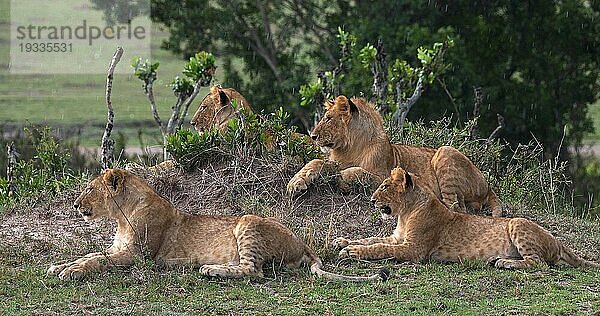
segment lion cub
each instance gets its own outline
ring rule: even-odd
[[[315,159],[309,162],[292,177],[287,186],[288,195],[294,196],[307,189],[323,170],[334,171],[339,175],[342,186],[354,180],[366,180],[378,185],[386,178],[394,167],[401,167],[408,171],[420,174],[423,186],[428,186],[443,203],[449,207],[458,201],[460,210],[466,211],[466,206],[478,209],[488,206],[493,217],[502,216],[501,202],[479,169],[461,152],[450,146],[443,146],[437,149],[391,143],[384,126],[383,118],[370,102],[363,98],[348,98],[342,95],[325,102],[326,111],[323,117],[315,127],[310,136],[326,155],[328,159]]]
[[[172,204],[158,194],[142,179],[124,170],[107,169],[104,173],[90,182],[76,200],[73,207],[88,221],[103,216],[116,220],[118,227],[112,246],[103,252],[94,252],[72,262],[53,265],[48,269],[48,275],[57,275],[62,280],[78,279],[88,274],[114,267],[132,266],[136,258],[143,257],[151,258],[164,265],[190,264],[200,266],[200,270],[204,275],[227,277],[240,277],[248,275],[262,276],[263,263],[268,261],[294,267],[304,263],[308,265],[312,273],[328,278],[346,281],[368,281],[386,278],[386,272],[367,277],[355,277],[339,275],[322,270],[322,262],[311,249],[288,229],[274,219],[250,215],[240,216],[203,216],[186,214],[175,209]]]
[[[451,211],[428,189],[421,184],[419,179],[400,168],[396,168],[391,171],[391,177],[387,178],[372,195],[372,199],[385,217],[390,216],[397,216],[397,226],[392,236],[383,238],[376,237],[350,241],[340,237],[334,241],[338,246],[344,247],[339,255],[367,259],[395,258],[396,260],[418,262],[427,259],[456,262],[466,259],[477,259],[486,260],[500,268],[526,268],[542,262],[552,264],[562,260],[573,266],[600,267],[599,264],[582,259],[556,239],[550,233],[534,222],[523,218],[496,218],[484,217]]]
[[[236,101],[239,108],[244,108],[248,113],[252,113],[252,108],[248,102],[239,92],[232,88],[223,88],[219,85],[214,85],[210,90],[209,94],[205,96],[195,113],[190,123],[197,131],[201,133],[206,130],[216,128],[221,131],[227,130],[227,123],[229,119],[235,117],[237,112],[232,103],[232,99]]]

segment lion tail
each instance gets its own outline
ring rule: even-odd
[[[324,278],[332,280],[336,280],[348,282],[359,282],[382,281],[386,281],[390,276],[390,271],[385,267],[380,270],[378,274],[376,274],[369,276],[350,276],[338,274],[330,272],[323,270],[323,265],[321,259],[307,246],[305,246],[305,262],[310,268],[311,273]]]
[[[575,254],[574,251],[561,243],[561,257],[560,259],[564,261],[570,265],[576,267],[587,267],[600,268],[600,264],[590,261],[584,259]]]

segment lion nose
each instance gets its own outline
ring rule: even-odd
[[[81,207],[80,206],[78,203],[74,203],[73,206],[74,209],[77,210]]]

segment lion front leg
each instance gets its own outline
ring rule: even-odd
[[[347,239],[343,237],[339,237],[333,240],[332,245],[337,248],[340,249],[344,248],[350,245],[371,245],[380,243],[385,244],[398,244],[402,242],[402,240],[399,240],[392,236],[387,237],[372,237],[361,239],[353,240]]]
[[[350,167],[340,171],[342,181],[346,183],[348,183],[355,180],[363,182],[371,181],[374,180],[374,175],[369,172],[361,167]]]
[[[64,269],[70,266],[79,264],[83,262],[92,257],[98,256],[104,254],[101,252],[93,252],[95,253],[90,253],[74,261],[60,264],[53,264],[48,268],[47,273],[49,275],[57,275],[61,273]]]
[[[315,179],[324,168],[331,169],[337,169],[337,164],[333,162],[328,160],[318,159],[314,159],[305,165],[301,170],[296,173],[292,179],[288,183],[287,188],[287,192],[291,197],[307,189],[308,185]]]
[[[134,259],[134,255],[128,248],[119,252],[108,254],[101,253],[95,256],[85,257],[81,258],[66,266],[58,273],[58,277],[63,281],[78,279],[82,278],[84,276],[93,272],[99,272],[107,269],[110,267],[127,267],[133,265]]]
[[[369,260],[375,260],[393,258],[399,261],[404,261],[419,262],[426,256],[418,248],[414,248],[404,242],[403,244],[378,244],[363,246],[365,245],[350,245],[341,250],[339,254],[340,257],[348,257]]]
[[[368,184],[372,186],[374,185],[378,185],[377,180],[380,180],[371,173],[361,167],[350,167],[340,171],[340,176],[338,184],[342,189],[347,189],[352,181],[359,181],[357,182]]]

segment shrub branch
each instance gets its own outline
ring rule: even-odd
[[[388,65],[386,59],[387,55],[384,51],[383,41],[379,37],[376,48],[377,52],[375,57],[375,61],[371,65],[371,70],[374,79],[373,84],[373,100],[376,107],[381,114],[384,115],[388,112],[388,108],[386,100],[387,99],[388,75]]]
[[[114,114],[111,97],[112,93],[112,84],[114,71],[123,54],[123,50],[122,47],[118,47],[115,52],[112,59],[107,72],[106,95],[106,103],[108,111],[107,118],[107,122],[102,139],[102,159],[101,157],[102,168],[106,169],[111,167],[113,162],[114,141],[110,138],[113,126],[114,126]]]

